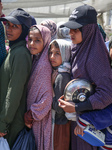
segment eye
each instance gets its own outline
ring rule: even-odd
[[[56,52],[57,55],[61,55],[60,52]]]
[[[52,55],[52,52],[50,50],[49,55]]]
[[[9,23],[7,21],[6,24],[7,28],[9,25]]]
[[[13,28],[18,28],[17,25],[16,26],[14,23]]]
[[[41,41],[37,39],[36,42],[37,42]]]
[[[31,42],[33,40],[30,38],[28,38],[28,41]]]

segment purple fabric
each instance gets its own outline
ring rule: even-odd
[[[83,40],[80,44],[74,45],[73,44],[71,60],[72,66],[72,78],[83,78],[88,80],[96,85],[95,93],[89,97],[89,99],[92,105],[93,109],[102,109],[112,103],[112,74],[109,59],[109,55],[103,39],[101,35],[100,31],[97,24],[88,24],[90,25],[83,26],[82,29],[82,36]]]
[[[41,24],[42,25],[46,26],[51,32],[51,41],[55,39],[56,39],[57,31],[57,27],[56,23],[52,20],[47,19],[47,20],[42,21]]]
[[[51,123],[51,113],[52,95],[51,76],[51,66],[48,59],[48,47],[51,40],[51,34],[48,28],[44,26],[38,25],[34,25],[40,30],[44,43],[44,48],[42,53],[35,63],[35,68],[31,74],[30,79],[28,85],[27,105],[27,110],[31,109],[34,120],[33,127],[36,143],[38,145],[37,149],[40,150],[52,150],[52,141]]]

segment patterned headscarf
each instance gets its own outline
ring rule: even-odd
[[[112,74],[109,59],[109,55],[105,44],[102,36],[99,29],[97,24],[89,24],[82,27],[82,41],[80,44],[74,45],[73,45],[71,58],[72,68],[72,77],[75,78],[81,78],[89,80],[90,82],[95,84],[96,86],[96,93],[89,97],[89,98],[91,102],[93,109],[101,109],[105,107],[109,104],[112,103]]]
[[[45,20],[41,22],[41,25],[46,26],[51,32],[51,41],[55,39],[56,39],[57,31],[57,27],[56,23],[52,20]]]
[[[6,52],[5,43],[5,37],[4,28],[1,22],[0,23],[0,66],[1,66],[6,56]]]
[[[58,68],[58,72],[66,72],[70,73],[71,66],[70,63],[71,47],[71,46],[70,42],[67,41],[63,39],[58,39],[54,40],[50,43],[50,45],[55,41],[57,42],[59,47],[62,59],[62,63]]]
[[[41,55],[40,54],[39,60],[37,60],[35,68],[32,73],[30,77],[28,85],[27,104],[27,108],[28,110],[31,109],[34,120],[33,127],[36,143],[38,143],[38,149],[46,149],[52,150],[51,139],[51,113],[52,95],[51,74],[52,71],[50,63],[48,59],[48,47],[50,43],[51,39],[51,35],[50,31],[47,27],[40,25],[33,25],[35,26],[39,29],[40,33],[41,33],[44,44],[44,48]]]

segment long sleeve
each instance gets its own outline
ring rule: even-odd
[[[31,60],[29,54],[17,53],[14,58],[10,60],[10,58],[6,60],[7,62],[7,66],[5,63],[4,67],[5,65],[4,69],[10,68],[10,73],[8,85],[5,98],[6,99],[2,100],[2,108],[0,114],[0,132],[5,132],[13,120],[15,116],[16,112],[17,112],[20,105],[20,102],[23,95],[24,89],[25,86],[28,79],[29,74],[30,72],[31,64]],[[2,78],[4,78],[3,75]],[[8,67],[9,66],[11,67]]]
[[[67,84],[70,80],[70,75],[67,73],[59,73],[55,81],[54,92],[55,93],[55,97],[53,99],[52,108],[57,112],[55,113],[62,114],[64,113],[64,110],[58,106],[58,100],[64,93],[64,89]]]

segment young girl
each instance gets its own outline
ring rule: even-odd
[[[37,148],[37,150],[52,150],[52,144],[51,139],[52,141],[52,136],[51,123],[52,125],[51,117],[51,113],[52,95],[51,76],[51,67],[50,63],[48,59],[48,47],[50,43],[51,39],[51,35],[50,31],[47,27],[39,25],[34,25],[36,26],[31,27],[29,32],[28,39],[28,47],[30,51],[33,56],[33,64],[30,79],[28,84],[27,97],[27,109],[28,111],[26,112],[24,117],[26,126],[28,126],[30,129],[32,126],[35,137]]]
[[[89,97],[86,101],[77,103],[78,104],[69,103],[62,100],[60,100],[60,105],[64,110],[68,112],[72,112],[83,113],[83,111],[86,111],[98,109],[102,112],[108,106],[108,111],[109,117],[107,113],[99,113],[99,117],[97,117],[93,114],[94,118],[90,117],[94,122],[98,121],[98,118],[99,118],[103,121],[104,120],[100,118],[105,118],[108,116],[108,125],[106,121],[102,123],[100,121],[100,128],[104,127],[105,129],[105,125],[109,126],[109,123],[111,123],[111,114],[112,100],[112,74],[110,64],[108,51],[107,50],[102,36],[99,29],[97,22],[97,13],[95,9],[91,6],[87,5],[84,5],[77,7],[71,14],[68,22],[64,24],[66,27],[70,28],[70,34],[73,45],[72,46],[72,55],[71,59],[72,69],[72,74],[71,78],[74,79],[78,78],[85,79],[95,84],[95,90],[94,94]],[[72,149],[85,150],[90,150],[97,149],[97,147],[94,147],[90,145],[84,141],[80,138],[74,135],[75,122],[72,122]],[[86,113],[89,114],[91,113]]]
[[[55,110],[55,118],[54,135],[54,150],[69,150],[70,138],[70,123],[65,116],[65,111],[64,113],[63,109],[58,106],[58,100],[61,95],[63,95],[64,89],[66,85],[70,80],[70,68],[71,70],[70,61],[70,50],[71,48],[70,43],[65,40],[59,39],[55,40],[50,43],[49,55],[49,59],[51,63],[53,70],[52,76],[53,92],[53,98],[52,109]]]
[[[7,135],[4,137],[8,139],[7,140],[10,146],[10,148],[12,147],[14,142],[16,139],[19,132],[23,129],[24,125],[24,117],[23,117],[26,110],[26,89],[27,83],[31,68],[32,63],[31,61],[31,57],[30,53],[26,47],[26,43],[25,39],[29,29],[31,25],[32,19],[29,14],[22,9],[17,9],[13,11],[9,14],[10,15],[3,18],[1,18],[1,20],[6,21],[6,32],[7,38],[9,41],[10,49],[6,58],[0,69],[0,136],[2,136]]]

